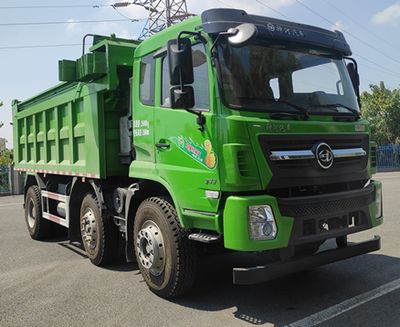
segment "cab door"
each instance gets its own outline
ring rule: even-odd
[[[194,67],[194,81],[195,105],[194,109],[202,111],[206,117],[206,123],[204,132],[200,131],[196,120],[197,116],[182,109],[171,109],[170,104],[170,82],[168,60],[167,55],[157,59],[157,74],[159,80],[156,87],[155,125],[156,167],[159,176],[168,182],[175,194],[181,208],[188,210],[194,210],[204,212],[217,212],[219,193],[209,191],[219,191],[218,166],[218,156],[215,149],[212,120],[213,114],[210,105],[210,90],[208,73],[210,68],[210,64],[205,53],[204,45],[200,43],[193,46],[192,50]]]
[[[132,106],[132,124],[133,144],[135,151],[135,160],[131,163],[130,172],[131,177],[145,178],[155,173],[155,160],[154,137],[154,116],[155,94],[155,60],[152,53],[136,60],[134,64],[134,79],[139,82],[139,87],[133,87],[133,92],[132,97],[133,101]]]

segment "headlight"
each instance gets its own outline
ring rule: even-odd
[[[377,218],[381,218],[383,213],[381,212],[383,211],[382,209],[383,205],[382,200],[382,188],[376,188],[375,191],[375,209],[376,207],[375,216]]]
[[[249,232],[251,240],[266,240],[275,239],[277,232],[277,228],[272,209],[269,205],[262,205],[258,206],[249,206]]]

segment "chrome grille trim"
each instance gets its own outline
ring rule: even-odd
[[[307,160],[316,158],[314,152],[311,150],[286,150],[284,151],[271,151],[270,160],[275,161],[298,160]],[[332,151],[334,158],[342,158],[361,157],[366,156],[367,152],[362,148],[350,148],[348,149],[332,149]]]

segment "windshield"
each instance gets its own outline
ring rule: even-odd
[[[268,46],[255,44],[237,48],[231,46],[227,43],[221,43],[218,47],[219,76],[222,88],[223,97],[225,104],[232,108],[247,110],[252,110],[273,112],[280,111],[292,112],[294,108],[290,104],[296,105],[306,109],[311,114],[316,113],[331,114],[355,112],[359,111],[357,100],[343,59],[334,58],[327,53],[317,50],[295,50],[287,49],[282,46]]]

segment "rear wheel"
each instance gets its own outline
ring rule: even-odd
[[[103,266],[111,262],[113,258],[118,255],[118,232],[110,217],[102,214],[99,204],[96,198],[92,193],[88,193],[83,199],[80,212],[80,226],[82,241],[87,255],[93,264],[99,266]]]
[[[197,259],[194,242],[188,240],[186,233],[181,229],[176,211],[169,199],[153,197],[143,201],[137,211],[134,224],[134,238],[136,258],[142,275],[151,291],[164,298],[172,298],[183,294],[191,288],[194,282],[196,269]]]
[[[42,217],[42,211],[41,194],[39,186],[33,185],[35,186],[30,186],[26,194],[25,201],[25,219],[29,233],[32,239],[39,240],[44,239],[49,236],[51,227],[51,222]]]

